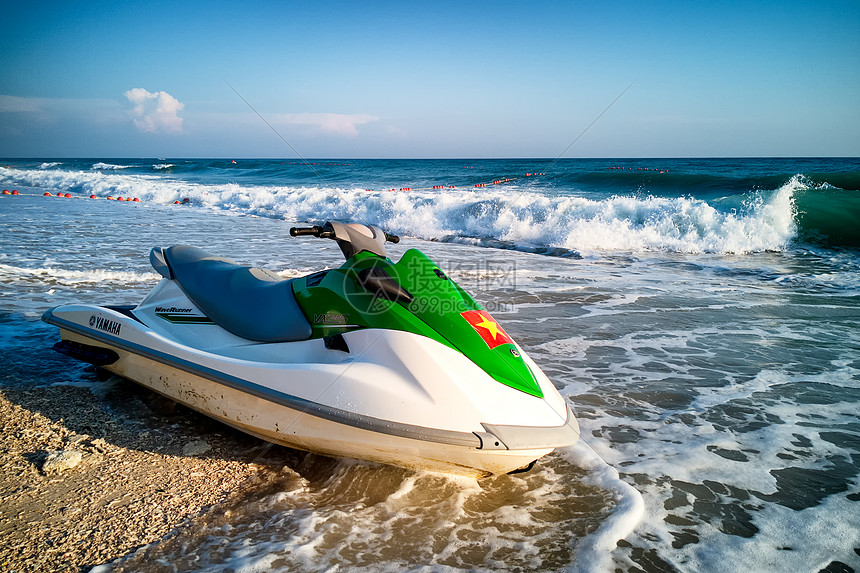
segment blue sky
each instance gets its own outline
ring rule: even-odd
[[[229,88],[230,84],[304,157],[557,157],[630,83],[634,84],[567,153],[566,157],[860,156],[860,2],[584,2],[568,1],[474,2],[321,2],[7,2],[0,44],[0,157],[293,157],[293,151]]]

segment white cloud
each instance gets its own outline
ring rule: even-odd
[[[37,113],[42,111],[42,107],[40,104],[40,99],[34,98],[27,98],[4,95],[0,95],[0,112],[13,113]]]
[[[166,92],[162,91],[152,93],[142,88],[134,88],[124,93],[129,101],[135,105],[132,111],[133,123],[139,130],[150,133],[168,132],[173,133],[181,133],[183,129],[183,119],[178,115],[185,106],[175,98]]]
[[[304,125],[315,126],[324,132],[351,137],[358,135],[358,126],[375,121],[380,119],[375,116],[364,114],[313,113],[302,113],[300,114],[279,114],[276,121],[292,125]]]

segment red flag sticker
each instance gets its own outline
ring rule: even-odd
[[[482,338],[491,349],[503,344],[510,343],[514,342],[493,317],[488,312],[481,310],[473,310],[460,313],[461,315],[475,330]]]

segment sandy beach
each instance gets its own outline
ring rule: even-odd
[[[223,511],[251,489],[256,489],[280,469],[258,459],[265,445],[188,411],[171,413],[172,405],[159,397],[130,390],[121,402],[101,400],[85,388],[57,386],[25,389],[0,389],[0,416],[3,425],[0,467],[0,567],[4,571],[80,571],[115,560],[145,545],[168,537],[210,512]],[[48,463],[53,452],[77,452],[61,457],[78,464],[65,468]],[[121,409],[128,405],[144,415],[124,419]],[[150,402],[142,409],[140,401]]]

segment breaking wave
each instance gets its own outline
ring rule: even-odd
[[[101,170],[119,170],[128,169],[133,166],[127,165],[118,165],[100,162],[93,164],[91,169],[96,171]]]
[[[125,285],[133,283],[152,283],[160,278],[158,274],[118,271],[98,270],[76,271],[52,267],[28,268],[4,264],[0,263],[0,281],[6,284],[31,284],[38,283],[50,286],[71,286],[83,284],[114,284]]]
[[[111,195],[140,197],[142,202],[168,204],[187,199],[190,205],[297,222],[319,222],[329,220],[356,220],[378,225],[392,232],[428,239],[568,255],[598,251],[654,251],[696,253],[743,253],[786,250],[797,239],[832,246],[860,246],[859,194],[796,175],[774,189],[761,189],[704,199],[683,195],[628,193],[605,196],[560,195],[554,189],[513,184],[500,188],[427,189],[387,192],[334,186],[218,184],[191,182],[160,175],[33,169],[0,174],[0,178],[37,188],[104,197]],[[110,164],[95,164],[93,168],[111,169]]]
[[[860,192],[836,187],[826,183],[822,184],[803,185],[795,195],[799,236],[806,241],[833,247],[847,247],[856,248],[860,247]]]

